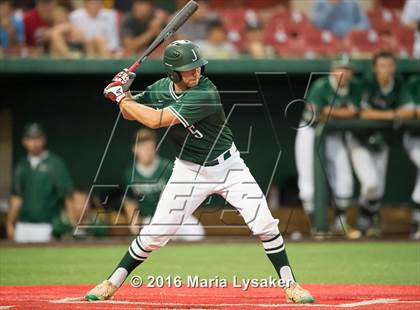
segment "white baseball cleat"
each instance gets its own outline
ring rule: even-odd
[[[114,285],[109,281],[105,280],[99,284],[92,289],[85,295],[85,299],[89,301],[107,300],[112,298],[115,293],[118,289],[118,287]]]
[[[287,302],[294,303],[299,303],[303,304],[310,303],[314,303],[315,299],[313,297],[310,293],[310,292],[304,289],[298,284],[293,282],[290,286],[284,289],[285,297],[286,295]]]

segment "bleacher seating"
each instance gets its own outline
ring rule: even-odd
[[[264,27],[264,39],[266,44],[273,45],[279,56],[290,57],[303,57],[305,53],[305,43],[303,39],[303,33],[309,22],[307,17],[302,12],[284,9],[283,8],[277,10],[272,13]]]
[[[291,0],[209,0],[209,8],[219,16],[227,32],[228,39],[240,50],[246,50],[245,47],[248,27],[261,27],[263,34],[263,44],[272,46],[278,56],[285,57],[302,57],[309,58],[332,57],[339,53],[347,52],[363,56],[368,56],[381,49],[392,51],[398,56],[405,57],[412,56],[415,35],[413,30],[401,25],[399,13],[394,9],[385,8],[373,9],[367,12],[371,28],[367,31],[354,30],[349,32],[344,39],[337,38],[332,32],[320,29],[314,26],[310,17],[300,11],[291,9]],[[22,49],[18,48],[0,49],[0,54],[5,56],[12,55],[33,55],[31,47]],[[118,25],[120,29],[123,18],[123,12],[118,11]],[[153,53],[152,57],[161,57],[163,49],[161,48]],[[121,55],[126,55],[123,51]]]
[[[398,52],[400,56],[402,56],[406,57],[410,55],[412,55],[415,36],[415,31],[412,29],[408,28],[404,26],[399,26],[397,32],[396,32],[398,40],[399,51]]]
[[[378,51],[384,48],[383,40],[379,34],[373,29],[367,31],[361,30],[353,30],[347,35],[345,43],[349,52],[359,54],[361,55],[369,53],[373,53]]]
[[[343,44],[340,39],[335,36],[331,31],[325,30],[320,30],[310,24],[308,24],[303,33],[303,37],[305,44],[306,54],[310,56],[315,58],[326,57],[333,57],[338,54],[345,51],[344,50]]]
[[[247,15],[247,11],[251,11],[243,8],[236,9],[225,9],[220,12],[220,16],[224,26],[227,32],[228,39],[234,44],[239,47],[243,39],[245,30],[247,26]]]
[[[398,18],[395,12],[391,10],[387,9],[381,9],[377,10],[369,11],[367,13],[369,19],[370,25],[379,35],[392,33],[396,29],[399,27],[400,23]]]

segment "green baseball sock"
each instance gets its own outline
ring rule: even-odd
[[[137,236],[132,242],[128,250],[122,259],[108,279],[111,283],[118,287],[120,287],[123,283],[129,274],[149,256],[152,250],[147,250],[141,242],[140,236]]]
[[[122,259],[119,263],[116,268],[113,272],[108,278],[109,281],[116,286],[119,287],[121,286],[127,277],[136,267],[140,265],[143,261],[139,261],[132,258],[129,252],[130,251],[127,251]]]
[[[274,267],[280,278],[285,281],[291,281],[295,282],[295,278],[289,263],[284,244],[282,236],[279,234],[273,238],[266,240],[262,240],[263,246],[267,255]]]

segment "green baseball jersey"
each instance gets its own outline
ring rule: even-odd
[[[38,223],[51,223],[54,217],[58,215],[65,197],[71,195],[73,188],[71,178],[64,162],[58,155],[48,152],[45,157],[36,167],[32,168],[29,161],[26,157],[19,161],[16,167],[14,176],[12,193],[21,197],[23,201],[19,216],[19,221],[23,222]]]
[[[375,76],[371,75],[366,77],[363,84],[363,92],[361,106],[363,108],[367,108],[383,110],[394,109],[406,105],[412,104],[412,99],[407,85],[401,76],[395,76],[393,83],[389,89],[381,89],[381,88]]]
[[[127,191],[127,197],[136,201],[140,210],[140,214],[144,217],[153,215],[156,209],[160,196],[160,195],[169,179],[172,172],[172,163],[167,159],[156,157],[155,161],[147,171],[136,165],[132,167],[127,168],[124,174],[124,184]]]
[[[361,86],[359,81],[355,78],[350,80],[346,91],[338,91],[337,86],[334,86],[330,76],[327,76],[317,79],[310,88],[306,97],[306,102],[312,104],[316,114],[319,115],[323,108],[327,106],[332,106],[336,107],[351,106],[359,107],[361,99]],[[303,115],[304,121],[310,121],[313,117],[311,109],[306,109]]]
[[[135,100],[140,103],[160,108],[168,107],[171,111],[179,120],[180,124],[174,126],[170,129],[169,133],[177,148],[178,158],[200,164],[213,160],[231,147],[233,142],[233,135],[226,118],[218,91],[214,84],[206,77],[201,76],[198,85],[188,89],[181,94],[176,94],[174,90],[174,83],[168,78],[164,78],[156,82],[150,86],[143,92],[135,96]]]

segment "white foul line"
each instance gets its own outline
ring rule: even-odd
[[[366,300],[358,302],[341,304],[293,304],[289,303],[283,304],[253,304],[251,303],[247,304],[243,303],[239,304],[238,303],[232,304],[211,304],[213,303],[205,304],[204,303],[198,304],[193,303],[189,304],[182,303],[150,302],[115,300],[98,301],[94,301],[88,302],[83,300],[83,297],[79,297],[73,298],[68,297],[63,299],[55,300],[51,300],[48,302],[55,303],[97,303],[134,305],[172,307],[180,306],[183,307],[189,306],[200,307],[208,307],[210,306],[215,308],[226,307],[257,307],[261,308],[274,307],[314,307],[337,308],[354,308],[371,305],[378,304],[384,304],[419,303],[420,305],[420,301],[401,301],[397,299],[390,299],[382,298],[378,299]]]

